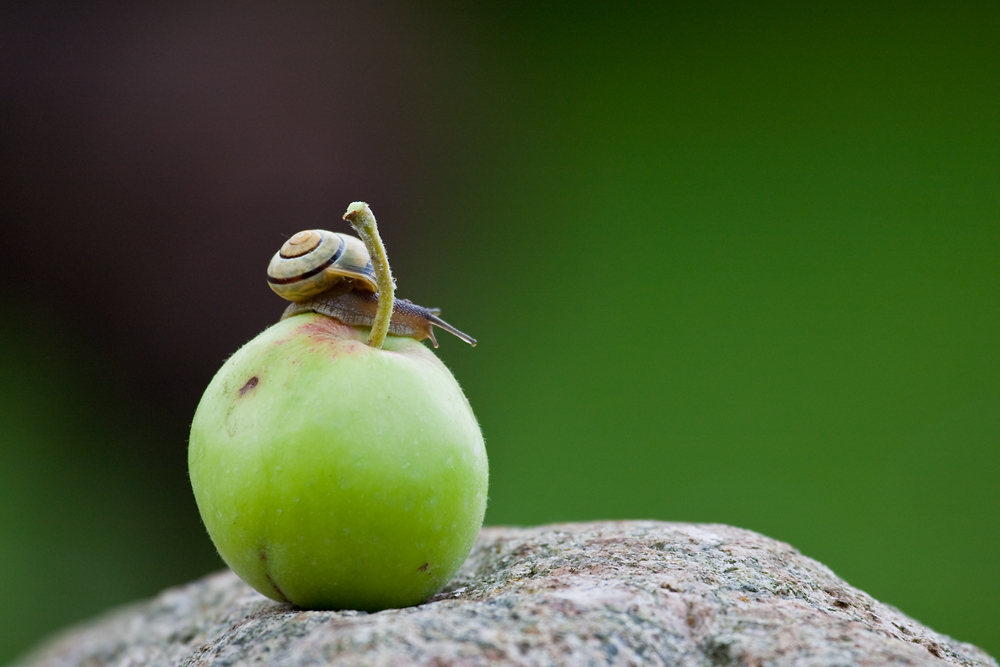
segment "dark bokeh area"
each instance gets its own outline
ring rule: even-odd
[[[794,7],[582,5],[558,9],[535,4],[259,3],[0,7],[0,213],[7,250],[0,271],[0,562],[7,592],[0,604],[0,662],[56,628],[222,567],[200,523],[186,477],[186,433],[201,392],[226,357],[276,319],[284,306],[263,282],[267,261],[289,234],[315,226],[347,231],[340,217],[349,202],[364,198],[377,213],[402,296],[443,309],[446,319],[481,340],[476,349],[445,339],[439,352],[461,382],[483,426],[491,461],[490,524],[626,518],[725,522],[789,542],[864,590],[939,630],[998,654],[1000,515],[1000,35],[1000,12],[979,5]]]

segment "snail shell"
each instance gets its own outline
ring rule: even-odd
[[[293,235],[272,258],[267,273],[269,286],[280,296],[292,302],[301,302],[327,291],[346,280],[358,281],[368,291],[377,292],[377,285],[371,259],[363,242],[356,237],[322,230],[306,230]]]
[[[268,284],[278,295],[292,302],[286,309],[281,319],[308,312],[314,312],[333,317],[350,326],[372,326],[377,308],[378,300],[374,271],[367,249],[361,240],[353,236],[321,230],[301,231],[291,237],[273,257],[268,267]],[[411,337],[417,340],[430,339],[434,347],[438,347],[432,326],[438,326],[475,347],[477,341],[439,318],[440,309],[423,307],[404,299],[395,299],[389,327],[389,334]]]

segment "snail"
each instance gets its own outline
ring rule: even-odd
[[[267,271],[267,280],[272,290],[283,298],[292,302],[283,313],[281,320],[301,313],[314,312],[332,317],[350,326],[373,326],[378,302],[378,287],[371,259],[364,242],[350,235],[321,230],[306,230],[293,235],[272,258]],[[440,309],[423,307],[403,298],[394,301],[388,332],[394,335],[411,337],[417,340],[430,339],[435,348],[439,346],[431,326],[437,326],[475,347],[477,341],[439,318]]]

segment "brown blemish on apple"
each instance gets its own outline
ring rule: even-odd
[[[259,378],[256,376],[252,376],[243,386],[239,391],[239,395],[242,396],[247,392],[251,390],[259,384]]]
[[[353,327],[347,325],[334,318],[323,315],[314,314],[310,315],[299,316],[304,321],[297,328],[297,334],[315,335],[325,337],[350,338],[357,339],[360,335],[358,331]]]
[[[270,574],[270,573],[265,572],[265,576],[274,589],[284,602],[291,604],[291,601],[285,595],[281,589],[274,581]]]
[[[310,352],[321,353],[331,356],[350,356],[372,351],[362,340],[366,334],[354,327],[346,325],[333,317],[315,314],[295,316],[302,318],[303,323],[296,327],[294,334],[296,338],[304,337],[308,339],[307,345]]]
[[[429,564],[430,563],[426,562],[417,569],[422,572],[427,572]]]
[[[280,587],[276,583],[269,572],[267,570],[265,564],[265,577],[282,600],[287,603],[291,603]],[[266,563],[268,559],[266,547],[262,547],[260,551],[259,557],[262,562]]]

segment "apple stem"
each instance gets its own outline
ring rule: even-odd
[[[353,228],[367,247],[374,268],[378,290],[378,303],[370,334],[366,344],[376,349],[381,349],[388,331],[394,304],[394,284],[386,252],[378,231],[376,220],[369,206],[363,202],[353,202],[348,208],[343,217]]]

